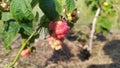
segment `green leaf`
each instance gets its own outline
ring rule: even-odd
[[[101,26],[102,27],[109,30],[110,29],[112,24],[111,23],[107,18],[101,17],[99,18],[99,22]]]
[[[39,12],[36,12],[35,18],[35,22],[39,22],[39,17],[40,19]]]
[[[50,20],[44,15],[43,15],[40,20],[39,26],[45,27],[48,28],[49,26]]]
[[[20,33],[24,35],[30,36],[33,32],[34,31],[33,28],[32,23],[28,23],[30,24],[26,23],[22,22],[24,23],[20,23],[21,28]]]
[[[111,28],[111,22],[107,21],[109,20],[104,20],[102,24],[100,25],[104,28],[109,29]]]
[[[110,11],[109,14],[110,17],[114,17],[116,15],[115,12]]]
[[[15,19],[20,22],[27,21],[31,21],[35,18],[34,17],[32,13],[32,9],[30,4],[28,0],[12,0],[11,4],[10,5],[10,11]]]
[[[10,18],[10,13],[6,12],[2,12],[1,14],[0,27],[0,35],[2,38],[2,34],[3,32],[5,27],[4,26],[3,20],[4,21],[11,19]]]
[[[9,12],[2,12],[2,21],[6,21],[12,19],[13,19],[13,18]]]
[[[0,21],[2,17],[2,12],[0,10]]]
[[[75,5],[74,0],[67,0],[65,1],[66,5],[66,9],[67,13],[71,13],[75,8]]]
[[[20,28],[19,24],[17,24],[19,23],[14,20],[9,12],[2,12],[2,16],[0,24],[0,35],[3,40],[4,44],[4,47],[8,50],[10,50],[10,44],[11,44],[13,40],[16,36]]]
[[[55,0],[56,9],[59,14],[62,12],[62,0]]]
[[[96,25],[97,25],[96,30],[97,33],[101,32],[106,33],[108,33],[112,25],[112,23],[108,20],[109,19],[103,16],[99,16],[98,19],[98,21]]]
[[[52,20],[56,20],[54,19],[58,18],[59,15],[56,9],[56,7],[55,0],[39,0],[39,6],[40,8],[48,18],[48,19]]]
[[[33,8],[37,5],[39,0],[32,0],[31,4],[32,8]]]
[[[19,24],[14,20],[12,19],[9,20],[4,22],[4,26],[5,28],[3,32],[2,31],[2,36],[4,43],[5,48],[8,50],[10,50],[10,45],[18,33],[20,28]]]
[[[0,23],[0,37],[2,37],[2,34],[4,30],[4,24],[1,20]]]
[[[96,28],[96,32],[99,33],[103,30],[102,29],[101,26],[97,26]]]

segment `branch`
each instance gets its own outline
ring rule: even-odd
[[[25,47],[28,42],[33,36],[36,32],[35,30],[28,38],[25,42],[24,41],[21,47],[13,61],[8,67],[9,68],[13,67],[15,63],[16,63],[19,58],[22,51]]]
[[[19,58],[22,51],[25,47],[26,45],[29,41],[34,35],[37,31],[38,33],[38,31],[41,27],[41,24],[28,38],[27,40],[23,42],[21,47],[13,61],[7,68],[9,68],[13,67]]]
[[[98,17],[100,13],[100,9],[101,10],[99,6],[97,10],[97,11],[93,20],[92,24],[92,28],[90,36],[89,44],[88,49],[89,52],[92,53],[92,49],[93,41],[93,37],[94,35],[96,22]]]

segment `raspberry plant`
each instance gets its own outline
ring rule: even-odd
[[[21,53],[21,55],[26,57],[29,56],[30,52],[30,48],[32,47],[31,43],[33,43],[35,39],[39,37],[43,37],[43,34],[45,39],[45,35],[49,33],[51,34],[50,38],[53,34],[57,37],[53,37],[53,39],[49,39],[49,44],[50,42],[53,46],[52,47],[57,50],[61,48],[62,42],[62,40],[61,39],[65,38],[64,37],[68,32],[69,26],[67,24],[67,17],[65,17],[67,14],[71,14],[72,12],[75,8],[75,4],[74,0],[10,0],[8,1],[4,0],[0,2],[0,7],[1,13],[0,11],[1,16],[0,29],[0,36],[3,40],[5,49],[9,51],[11,49],[10,46],[12,42],[17,35],[18,34],[20,34],[22,39],[22,45],[18,53],[13,61],[7,68],[14,67],[14,65],[18,59],[20,55]],[[43,13],[43,16],[40,18],[39,15],[39,13],[33,13],[34,7],[36,6],[39,5],[39,9],[41,9]],[[56,23],[56,25],[53,29],[49,28],[49,24],[52,22],[55,23],[55,21],[60,21],[60,23]],[[64,26],[65,27],[64,29],[60,31],[59,29],[63,28],[60,26]],[[67,6],[66,7],[66,8],[63,8],[63,5]],[[61,47],[53,47],[59,45]],[[29,48],[25,49],[26,45]],[[64,9],[66,10],[65,13],[63,11]],[[39,18],[41,19],[39,20],[41,21],[37,21]],[[65,21],[63,22],[61,24],[61,21]],[[52,33],[49,32],[52,30]],[[59,25],[62,24],[64,25]],[[62,15],[63,17],[61,17]],[[66,19],[63,19],[64,18]],[[26,50],[23,50],[24,49]]]
[[[6,67],[10,68],[14,67],[14,66],[20,55],[20,54],[25,57],[28,57],[30,54],[32,45],[30,44],[34,43],[35,39],[38,38],[46,38],[51,47],[55,50],[58,50],[62,48],[62,41],[63,41],[65,36],[68,34],[69,30],[73,27],[75,22],[79,19],[79,11],[76,7],[76,4],[77,0],[2,0],[2,1],[0,0],[0,20],[1,18],[0,27],[0,36],[2,39],[3,40],[5,49],[9,51],[11,50],[10,46],[12,42],[18,34],[20,34],[22,39],[21,47],[18,53],[12,63],[8,66]],[[112,25],[109,18],[114,16],[115,14],[113,3],[111,0],[110,1],[106,0],[86,0],[85,2],[87,6],[91,8],[91,10],[93,13],[94,15],[96,12],[95,22],[93,19],[94,25],[95,29],[91,30],[92,31],[93,31],[91,35],[93,36],[94,32],[98,33],[102,32],[105,33],[109,32],[110,29]],[[35,6],[39,6],[39,9],[42,11],[43,15],[39,13],[39,11],[38,10],[35,14],[34,10]],[[99,9],[100,10],[97,15],[97,9]],[[49,33],[49,37],[45,37],[48,35]],[[89,37],[91,38],[93,37]],[[94,39],[90,39],[92,40]],[[91,44],[91,41],[90,42]]]
[[[99,32],[105,33],[103,34],[109,33],[110,28],[111,30],[112,24],[112,23],[110,19],[111,18],[115,16],[115,7],[113,5],[113,1],[111,0],[107,1],[109,0],[86,0],[86,5],[91,8],[91,11],[93,11],[93,14],[97,9],[99,6],[101,9],[101,11],[98,18],[96,26],[96,33],[101,33]]]

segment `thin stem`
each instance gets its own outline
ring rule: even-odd
[[[16,63],[19,58],[20,55],[22,51],[25,47],[28,42],[33,36],[41,27],[40,25],[29,37],[24,43],[22,41],[22,45],[20,49],[12,63],[8,66],[8,68],[13,67],[15,63]]]
[[[101,10],[99,6],[97,10],[97,11],[93,20],[91,33],[90,36],[89,46],[88,49],[90,53],[92,53],[92,49],[93,41],[93,37],[94,35],[96,22],[98,17],[100,13],[100,9]]]
[[[33,36],[36,32],[35,30],[31,35],[32,36],[28,36],[30,37],[22,44],[22,46],[19,51],[12,63],[11,63],[9,67],[13,67],[15,63],[16,63],[19,58],[20,54],[25,47],[28,42]]]

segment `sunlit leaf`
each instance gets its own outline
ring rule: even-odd
[[[66,5],[66,9],[67,13],[71,13],[75,8],[75,4],[74,0],[67,0],[65,1]]]
[[[39,6],[40,8],[48,18],[48,19],[53,20],[54,20],[59,17],[59,15],[56,9],[56,7],[55,0],[39,0]]]
[[[34,17],[32,13],[32,9],[30,3],[29,4],[28,0],[12,0],[11,4],[10,5],[10,11],[15,19],[20,22],[23,21],[21,22],[26,21],[32,21]]]
[[[53,0],[55,1],[56,9],[59,14],[62,12],[62,0]]]
[[[20,27],[18,23],[14,20],[10,19],[12,20],[9,20],[4,22],[5,28],[3,32],[2,31],[2,36],[4,43],[5,48],[8,50],[10,49],[10,45],[12,42],[14,38],[15,38],[19,31]]]

